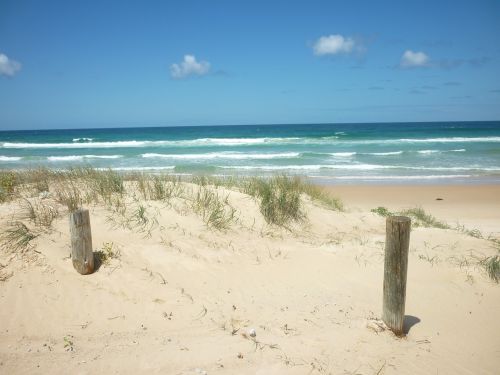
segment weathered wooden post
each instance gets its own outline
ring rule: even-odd
[[[411,218],[403,216],[388,216],[386,222],[386,232],[385,255],[384,273],[383,296],[383,313],[382,318],[385,323],[397,336],[403,336],[403,328],[405,309],[406,289],[409,245],[411,225]]]
[[[73,212],[71,212],[69,217],[70,221],[71,247],[71,254],[73,266],[82,275],[91,274],[94,270],[94,261],[89,213],[88,209],[80,209]]]

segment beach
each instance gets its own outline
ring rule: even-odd
[[[473,228],[477,226],[480,229],[494,233],[499,231],[500,217],[500,185],[441,185],[362,185],[350,186],[342,185],[326,188],[335,194],[348,204],[363,210],[368,211],[374,207],[383,206],[395,211],[413,207],[422,207],[425,211],[430,212],[435,216],[450,223],[460,224]]]
[[[0,373],[80,373],[259,374],[489,374],[498,371],[500,347],[499,326],[496,317],[500,308],[500,287],[490,276],[481,262],[497,254],[500,234],[499,185],[356,185],[328,186],[328,194],[341,199],[334,203],[310,188],[301,190],[299,220],[277,225],[268,222],[261,209],[259,197],[249,189],[211,179],[177,183],[165,178],[162,186],[177,192],[160,196],[135,181],[124,181],[125,193],[98,196],[92,203],[83,204],[90,212],[94,250],[108,255],[93,275],[79,275],[71,264],[68,210],[60,202],[57,181],[49,182],[49,193],[32,194],[31,200],[58,207],[59,215],[20,253],[2,248],[0,298],[3,307],[0,311]],[[394,214],[421,207],[435,221],[422,221],[414,216],[410,240],[404,338],[397,337],[381,322],[385,229],[381,206]],[[222,217],[228,220],[214,225],[195,203],[212,192],[224,202]],[[20,212],[18,197],[0,204],[3,228]],[[143,207],[142,220],[136,220],[137,208]],[[23,219],[28,227],[37,229],[29,220]]]
[[[152,1],[101,1],[53,2],[0,0],[0,375],[35,374],[308,375],[500,375],[500,1],[361,2]]]

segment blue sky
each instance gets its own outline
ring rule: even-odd
[[[44,1],[0,0],[0,129],[74,128],[79,127],[297,123],[484,120],[500,120],[500,1],[492,1],[142,1],[80,1]]]

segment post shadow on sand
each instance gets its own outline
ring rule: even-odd
[[[94,269],[93,273],[97,272],[101,266],[103,257],[104,256],[102,251],[95,251],[93,252],[94,262]]]
[[[404,318],[403,327],[403,331],[405,335],[409,333],[409,332],[412,327],[422,321],[417,317],[410,315],[405,315]]]

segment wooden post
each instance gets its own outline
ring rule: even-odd
[[[403,336],[403,328],[405,309],[406,289],[409,245],[411,225],[411,218],[403,216],[388,216],[386,222],[386,232],[385,255],[384,273],[383,296],[383,313],[382,318],[385,323],[397,336]]]
[[[94,270],[94,258],[92,246],[92,242],[89,212],[87,209],[81,209],[71,212],[69,217],[70,221],[71,247],[71,254],[73,266],[82,275],[91,274]]]

